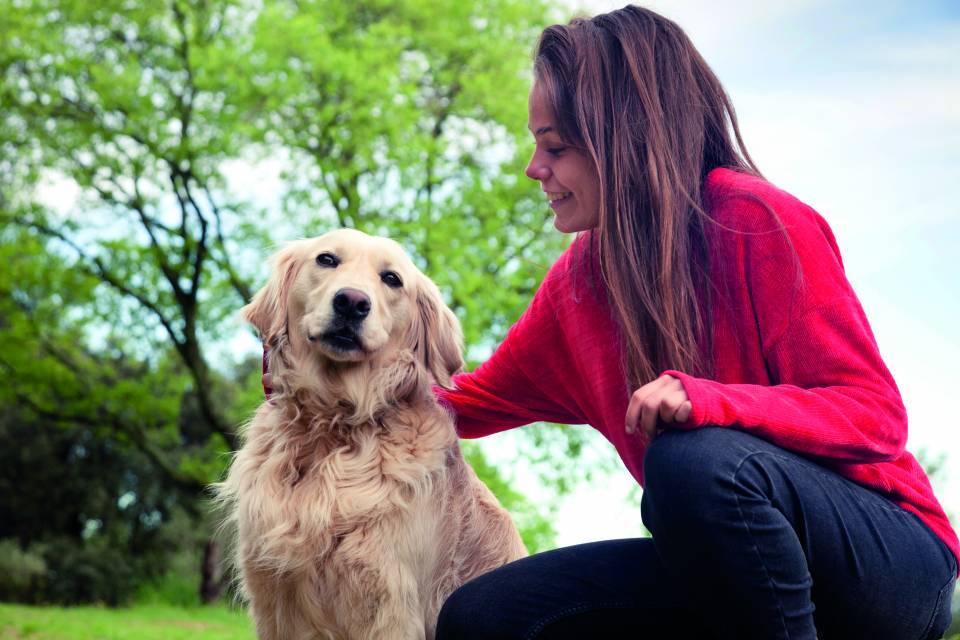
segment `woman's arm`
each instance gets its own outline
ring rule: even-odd
[[[736,235],[742,251],[745,277],[762,341],[763,354],[773,386],[745,384],[723,384],[673,371],[664,372],[681,380],[693,408],[689,418],[680,429],[707,425],[732,426],[755,434],[785,448],[813,456],[851,463],[864,463],[895,459],[903,452],[907,434],[906,414],[897,386],[882,359],[863,310],[847,279],[833,235],[823,219],[808,207],[783,193],[778,197],[763,196],[780,216],[788,233],[752,233]],[[740,198],[731,206],[760,207]],[[764,216],[766,210],[754,210],[747,215]]]
[[[492,357],[474,371],[454,376],[454,390],[433,389],[439,401],[455,415],[457,434],[465,438],[477,438],[538,421],[545,421],[569,424],[580,423],[584,420],[551,397],[532,381],[514,359],[510,342],[516,337],[509,333],[507,338],[498,348]]]
[[[554,293],[558,271],[565,268],[566,254],[548,273],[529,306],[508,332],[506,337],[488,360],[472,372],[454,376],[454,390],[434,389],[439,401],[454,413],[459,436],[467,438],[475,438],[538,421],[577,424],[586,422],[585,417],[557,380],[557,371],[570,370],[569,355],[564,346],[551,297]]]

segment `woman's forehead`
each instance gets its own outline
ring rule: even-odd
[[[534,82],[529,95],[528,106],[528,128],[532,134],[536,137],[555,131],[554,115],[539,84],[540,83]]]

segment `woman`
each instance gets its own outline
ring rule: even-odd
[[[538,420],[593,425],[614,445],[628,469],[645,486],[641,515],[653,539],[615,540],[560,549],[515,562],[464,585],[449,598],[440,616],[437,638],[817,638],[938,638],[949,622],[949,605],[957,570],[958,541],[919,464],[905,449],[907,421],[897,387],[882,360],[860,304],[847,281],[832,232],[816,212],[763,180],[744,149],[727,94],[678,26],[647,9],[628,8],[544,30],[537,49],[528,123],[537,145],[526,172],[547,193],[559,231],[581,235],[551,269],[529,307],[488,362],[455,380],[458,390],[440,397],[455,412],[462,437],[478,437]]]

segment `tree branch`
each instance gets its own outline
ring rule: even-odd
[[[183,63],[183,67],[187,75],[187,81],[183,94],[177,96],[180,108],[181,124],[180,136],[181,140],[181,149],[185,148],[189,133],[189,129],[192,121],[193,107],[193,101],[195,93],[193,68],[190,63],[190,49],[189,36],[187,32],[186,17],[176,0],[172,1],[172,6],[176,22],[182,38],[178,44],[177,51]]]
[[[15,215],[12,219],[19,224],[32,228],[47,236],[55,238],[71,247],[85,263],[92,263],[94,268],[86,264],[80,266],[87,273],[105,282],[123,294],[132,298],[149,311],[157,318],[179,351],[184,345],[182,337],[178,336],[172,324],[155,303],[147,298],[141,293],[134,290],[110,272],[98,256],[90,256],[70,238],[66,236],[63,232],[36,221],[27,220]]]
[[[221,210],[216,204],[208,187],[204,184],[202,188],[206,196],[209,205],[214,215],[216,230],[216,245],[221,254],[220,260],[214,258],[219,266],[227,272],[231,284],[245,303],[252,298],[252,292],[250,287],[246,282],[242,281],[236,272],[229,258],[222,226],[222,217]]]
[[[193,196],[190,186],[191,179],[196,180],[191,170],[181,172],[181,180],[187,200],[193,209],[200,226],[200,237],[193,258],[193,272],[191,280],[191,295],[195,301],[198,290],[199,282],[203,267],[203,262],[207,253],[207,244],[208,222],[202,211]]]

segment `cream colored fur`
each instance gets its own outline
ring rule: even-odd
[[[317,238],[290,243],[273,258],[273,278],[242,311],[268,345],[273,396],[261,405],[243,433],[244,443],[217,491],[237,532],[236,561],[260,638],[294,640],[318,638],[376,640],[433,638],[438,611],[446,597],[466,580],[527,554],[510,517],[462,458],[451,418],[433,399],[431,384],[450,385],[450,376],[462,367],[459,325],[432,282],[422,275],[395,242],[341,229]],[[316,338],[332,323],[332,297],[346,286],[370,297],[371,308],[358,334],[363,350],[344,352]],[[387,287],[382,275],[390,270],[403,281],[400,288]],[[341,260],[335,268],[316,263],[321,252]]]

